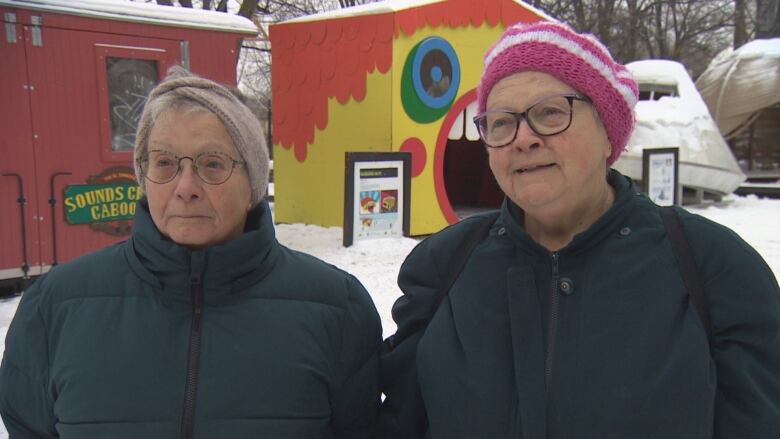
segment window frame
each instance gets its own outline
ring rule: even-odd
[[[157,84],[161,81],[170,64],[168,60],[170,55],[165,49],[154,47],[136,47],[106,44],[95,44],[95,63],[97,76],[100,138],[99,146],[101,159],[106,162],[125,163],[132,161],[133,149],[118,151],[113,149],[112,135],[112,128],[107,63],[108,57],[152,61],[157,63]]]

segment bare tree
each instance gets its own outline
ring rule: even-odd
[[[732,44],[737,20],[743,14],[745,39],[750,38],[750,31],[753,27],[751,8],[732,0],[535,0],[533,4],[559,19],[570,24],[578,30],[594,33],[611,49],[616,58],[624,62],[650,58],[671,59],[683,62],[695,77],[702,72],[714,55]]]
[[[757,14],[758,19],[757,28],[757,38],[768,38],[780,36],[780,0],[756,0],[758,13]]]
[[[745,0],[735,0],[734,30],[733,45],[735,49],[741,46],[747,41],[748,35],[747,36],[745,9]]]

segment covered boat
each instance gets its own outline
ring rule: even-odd
[[[735,50],[729,48],[720,53],[697,80],[696,85],[721,132],[729,143],[741,167],[751,179],[763,181],[777,180],[780,176],[780,85],[780,38],[754,40]]]
[[[665,60],[644,60],[627,64],[628,69],[633,73],[639,84],[640,99],[636,107],[636,127],[626,151],[613,167],[636,180],[642,180],[642,157],[644,148],[679,147],[679,180],[685,191],[684,201],[700,202],[704,198],[718,199],[724,195],[731,193],[746,179],[738,164],[684,66],[677,62]]]
[[[710,110],[716,123],[725,137],[730,138],[752,122],[760,110],[780,103],[780,38],[751,41],[738,49],[728,49],[720,53],[710,64],[707,69],[695,82],[703,100]]]

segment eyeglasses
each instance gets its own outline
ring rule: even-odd
[[[170,152],[162,150],[151,150],[143,157],[138,160],[143,176],[154,183],[163,184],[171,181],[181,172],[181,161],[185,159],[191,160],[193,170],[203,182],[212,185],[220,185],[229,179],[235,167],[245,165],[244,161],[235,160],[228,155],[220,152],[203,152],[194,157],[184,156],[178,156]]]
[[[521,122],[524,118],[533,132],[541,136],[551,136],[561,133],[569,128],[572,121],[574,100],[590,102],[589,98],[574,94],[561,94],[546,97],[527,108],[526,112],[515,112],[499,110],[490,110],[476,116],[473,120],[485,145],[492,148],[500,148],[508,145],[515,140]]]

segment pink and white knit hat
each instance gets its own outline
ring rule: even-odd
[[[578,34],[567,25],[551,22],[538,22],[531,24],[519,23],[508,28],[497,42],[487,53],[484,59],[485,68],[477,90],[480,113],[486,110],[487,97],[496,83],[507,76],[524,71],[536,71],[550,74],[591,99],[605,128],[612,147],[612,153],[607,162],[608,166],[614,163],[625,149],[634,126],[634,107],[638,99],[638,86],[632,75],[625,66],[614,61],[607,48],[591,34]]]

